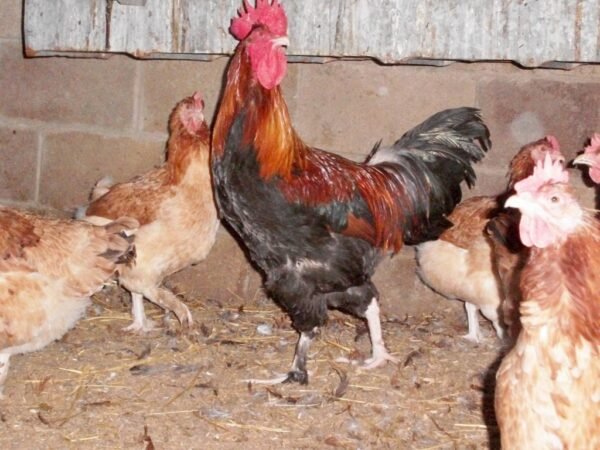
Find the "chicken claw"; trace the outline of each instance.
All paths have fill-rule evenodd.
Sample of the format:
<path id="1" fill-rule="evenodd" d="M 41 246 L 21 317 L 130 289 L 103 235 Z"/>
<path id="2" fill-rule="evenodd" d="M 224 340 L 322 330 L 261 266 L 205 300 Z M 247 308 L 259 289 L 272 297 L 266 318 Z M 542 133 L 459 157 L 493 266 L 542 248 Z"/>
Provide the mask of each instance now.
<path id="1" fill-rule="evenodd" d="M 0 400 L 4 398 L 3 390 L 4 384 L 8 374 L 10 354 L 8 353 L 0 353 Z"/>
<path id="2" fill-rule="evenodd" d="M 282 374 L 270 379 L 245 379 L 241 381 L 243 382 L 260 385 L 273 385 L 285 383 L 292 383 L 307 384 L 309 376 L 313 372 L 304 372 L 292 370 L 286 374 Z"/>
<path id="3" fill-rule="evenodd" d="M 180 322 L 182 329 L 190 329 L 193 324 L 193 318 L 191 313 L 188 307 L 185 304 L 181 303 L 174 307 L 172 311 L 177 317 Z"/>
<path id="4" fill-rule="evenodd" d="M 141 334 L 145 333 L 154 329 L 156 324 L 151 320 L 146 317 L 144 309 L 143 300 L 143 296 L 138 293 L 132 293 L 132 310 L 133 322 L 129 325 L 121 329 L 126 332 Z"/>
<path id="5" fill-rule="evenodd" d="M 372 346 L 372 356 L 364 361 L 362 368 L 365 369 L 372 369 L 385 364 L 387 360 L 398 364 L 398 359 L 390 355 L 387 350 L 384 343 L 381 326 L 379 305 L 376 298 L 373 298 L 365 313 L 365 316 L 367 320 Z"/>
<path id="6" fill-rule="evenodd" d="M 374 348 L 372 357 L 366 359 L 360 367 L 361 369 L 368 370 L 373 369 L 382 365 L 389 361 L 395 364 L 399 364 L 399 359 L 390 355 L 383 345 L 380 349 Z"/>
<path id="7" fill-rule="evenodd" d="M 483 337 L 481 333 L 479 324 L 478 315 L 478 307 L 475 305 L 465 301 L 465 309 L 467 314 L 468 328 L 468 333 L 462 337 L 469 341 L 477 344 L 481 342 Z"/>
<path id="8" fill-rule="evenodd" d="M 145 319 L 141 321 L 134 320 L 131 324 L 127 326 L 122 328 L 122 331 L 130 333 L 143 334 L 147 332 L 151 331 L 155 329 L 155 322 L 150 319 Z"/>

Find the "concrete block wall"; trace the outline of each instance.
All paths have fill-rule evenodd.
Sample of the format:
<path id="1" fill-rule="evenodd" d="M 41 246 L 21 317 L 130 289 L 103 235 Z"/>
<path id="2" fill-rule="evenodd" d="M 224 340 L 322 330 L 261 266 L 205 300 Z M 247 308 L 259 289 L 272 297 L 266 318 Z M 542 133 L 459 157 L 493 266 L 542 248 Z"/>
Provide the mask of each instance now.
<path id="1" fill-rule="evenodd" d="M 207 117 L 213 116 L 227 58 L 220 58 L 210 62 L 170 61 L 140 61 L 117 55 L 104 59 L 46 58 L 23 58 L 21 28 L 22 0 L 4 0 L 0 13 L 0 202 L 48 206 L 68 211 L 84 203 L 94 182 L 108 173 L 118 181 L 127 179 L 162 162 L 168 114 L 178 100 L 198 89 L 205 95 Z M 521 145 L 547 134 L 556 134 L 568 158 L 581 150 L 586 138 L 600 128 L 600 66 L 581 66 L 569 71 L 534 69 L 525 70 L 509 63 L 457 63 L 444 67 L 412 66 L 383 66 L 370 61 L 344 61 L 325 64 L 291 64 L 283 88 L 296 128 L 305 141 L 315 146 L 336 151 L 354 159 L 361 159 L 380 138 L 387 144 L 431 114 L 445 108 L 467 105 L 480 107 L 492 133 L 493 148 L 486 160 L 476 168 L 479 177 L 477 188 L 465 195 L 497 193 L 504 187 L 508 161 Z M 400 313 L 419 311 L 435 307 L 439 300 L 415 279 L 412 249 L 407 249 L 379 270 L 376 278 L 389 311 Z M 246 263 L 234 243 L 223 231 L 216 252 L 226 252 L 242 277 L 248 277 Z M 197 268 L 184 280 L 200 280 L 191 291 L 204 295 L 226 295 L 224 287 L 206 287 L 202 280 L 213 267 L 210 262 Z M 252 274 L 244 290 L 259 284 L 258 275 Z M 593 197 L 593 190 L 582 186 L 581 193 L 589 202 Z"/>

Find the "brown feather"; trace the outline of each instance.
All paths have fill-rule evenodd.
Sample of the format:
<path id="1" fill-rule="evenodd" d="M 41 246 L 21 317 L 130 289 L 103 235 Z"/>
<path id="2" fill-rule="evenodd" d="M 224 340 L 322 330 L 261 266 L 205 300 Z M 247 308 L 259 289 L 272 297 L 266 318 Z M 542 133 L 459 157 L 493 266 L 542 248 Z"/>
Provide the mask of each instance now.
<path id="1" fill-rule="evenodd" d="M 563 243 L 543 249 L 533 248 L 528 262 L 522 273 L 521 284 L 523 299 L 521 306 L 522 330 L 514 348 L 503 360 L 497 375 L 495 407 L 501 433 L 503 449 L 544 448 L 584 449 L 600 448 L 600 326 L 600 296 L 600 275 L 597 269 L 600 265 L 600 225 L 593 217 L 587 216 L 585 225 L 576 233 L 569 235 Z"/>
<path id="2" fill-rule="evenodd" d="M 243 144 L 252 145 L 255 149 L 261 170 L 260 176 L 265 179 L 269 179 L 275 176 L 279 176 L 286 180 L 290 178 L 293 165 L 298 164 L 303 167 L 303 159 L 302 154 L 306 147 L 294 131 L 287 108 L 279 87 L 270 90 L 258 89 L 258 83 L 253 76 L 249 58 L 245 50 L 247 42 L 243 41 L 237 48 L 228 70 L 226 83 L 229 88 L 224 90 L 224 94 L 220 104 L 219 111 L 214 125 L 212 145 L 214 159 L 222 156 L 228 131 L 231 127 L 235 116 L 240 112 L 241 99 L 245 99 L 254 105 L 246 110 L 246 124 Z"/>
<path id="3" fill-rule="evenodd" d="M 40 237 L 35 233 L 33 224 L 25 217 L 14 210 L 5 208 L 0 208 L 0 260 L 5 260 L 11 258 L 22 258 L 24 254 L 24 248 L 34 245 L 39 241 Z"/>
<path id="4" fill-rule="evenodd" d="M 89 301 L 87 297 L 100 289 L 115 271 L 122 256 L 132 252 L 133 246 L 129 239 L 120 234 L 125 231 L 133 234 L 138 225 L 134 219 L 124 218 L 101 227 L 78 221 L 48 218 L 0 206 L 1 245 L 5 248 L 18 248 L 19 252 L 13 251 L 0 261 L 0 350 L 9 354 L 34 350 L 63 335 L 83 313 Z M 11 350 L 6 347 L 19 346 Z"/>
<path id="5" fill-rule="evenodd" d="M 90 204 L 86 212 L 86 220 L 95 223 L 123 215 L 135 217 L 141 225 L 136 234 L 135 264 L 124 267 L 119 271 L 119 283 L 134 294 L 134 322 L 126 329 L 136 331 L 148 330 L 151 324 L 135 303 L 138 294 L 167 310 L 173 311 L 184 326 L 190 325 L 191 314 L 187 306 L 170 291 L 161 286 L 166 276 L 204 259 L 214 244 L 219 224 L 213 198 L 209 167 L 210 149 L 210 137 L 203 113 L 203 103 L 198 93 L 178 103 L 170 116 L 169 123 L 170 136 L 167 145 L 167 159 L 164 165 L 125 183 L 121 183 L 109 188 L 107 193 Z"/>
<path id="6" fill-rule="evenodd" d="M 210 138 L 209 128 L 204 120 L 202 124 L 198 129 L 191 133 L 184 124 L 182 116 L 184 109 L 194 101 L 193 97 L 187 97 L 176 105 L 169 118 L 169 138 L 167 144 L 167 155 L 166 166 L 168 174 L 168 183 L 173 184 L 180 184 L 184 177 L 191 162 L 198 158 L 200 152 L 208 153 L 208 145 Z"/>
<path id="7" fill-rule="evenodd" d="M 340 156 L 306 146 L 300 139 L 293 128 L 286 104 L 278 86 L 270 90 L 262 89 L 252 75 L 250 62 L 245 50 L 247 42 L 243 41 L 237 48 L 227 73 L 227 83 L 213 130 L 212 157 L 218 159 L 222 157 L 228 132 L 236 115 L 241 112 L 242 101 L 253 105 L 245 111 L 244 145 L 255 149 L 260 169 L 260 176 L 266 180 L 276 176 L 280 178 L 279 188 L 289 201 L 302 203 L 311 206 L 334 201 L 347 202 L 358 194 L 365 200 L 374 219 L 374 224 L 371 228 L 351 226 L 340 233 L 365 239 L 383 249 L 399 251 L 403 244 L 403 224 L 406 219 L 402 212 L 410 209 L 409 204 L 404 208 L 395 207 L 399 198 L 406 198 L 405 188 L 393 180 L 383 168 L 356 163 Z"/>
<path id="8" fill-rule="evenodd" d="M 170 136 L 167 145 L 167 160 L 162 166 L 136 178 L 124 183 L 119 183 L 111 187 L 106 194 L 91 202 L 87 208 L 86 215 L 115 219 L 125 215 L 137 219 L 141 226 L 156 220 L 160 206 L 168 199 L 174 196 L 178 192 L 170 187 L 181 184 L 191 163 L 199 158 L 209 159 L 209 130 L 205 124 L 194 134 L 187 131 L 180 117 L 183 109 L 193 100 L 189 97 L 179 102 L 171 113 L 169 123 Z"/>
<path id="9" fill-rule="evenodd" d="M 119 183 L 111 187 L 107 193 L 89 204 L 86 212 L 86 216 L 95 216 L 114 219 L 126 214 L 138 220 L 141 225 L 145 225 L 155 220 L 161 203 L 174 195 L 174 191 L 169 188 L 169 172 L 167 167 L 163 166 L 125 183 Z"/>
<path id="10" fill-rule="evenodd" d="M 481 237 L 490 218 L 498 212 L 501 207 L 498 202 L 494 197 L 479 196 L 468 199 L 459 204 L 447 218 L 453 225 L 441 234 L 440 239 L 451 243 L 461 248 L 468 249 L 475 239 Z"/>

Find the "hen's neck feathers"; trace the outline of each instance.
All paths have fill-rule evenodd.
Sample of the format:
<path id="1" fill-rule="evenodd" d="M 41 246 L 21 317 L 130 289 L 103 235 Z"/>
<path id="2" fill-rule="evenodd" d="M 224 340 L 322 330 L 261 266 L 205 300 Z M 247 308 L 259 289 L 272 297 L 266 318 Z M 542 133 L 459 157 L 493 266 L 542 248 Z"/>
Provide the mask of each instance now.
<path id="1" fill-rule="evenodd" d="M 530 176 L 533 172 L 535 164 L 531 154 L 531 150 L 529 147 L 525 147 L 516 154 L 510 162 L 508 175 L 509 179 L 507 190 L 508 192 L 512 192 L 516 183 Z"/>
<path id="2" fill-rule="evenodd" d="M 524 331 L 534 331 L 544 326 L 550 326 L 550 333 L 554 330 L 576 342 L 583 339 L 600 346 L 600 296 L 600 273 L 597 269 L 600 265 L 600 226 L 595 218 L 586 216 L 584 223 L 561 243 L 544 249 L 532 248 L 530 259 L 522 275 L 521 287 L 524 301 L 521 306 L 521 319 Z"/>
<path id="3" fill-rule="evenodd" d="M 184 126 L 179 117 L 179 107 L 173 113 L 170 122 L 170 135 L 167 144 L 167 159 L 166 164 L 169 184 L 181 184 L 189 167 L 192 162 L 204 154 L 208 160 L 209 152 L 210 133 L 207 126 L 203 124 L 201 129 L 195 134 L 190 134 Z"/>
<path id="4" fill-rule="evenodd" d="M 306 147 L 297 135 L 292 125 L 287 106 L 278 86 L 270 90 L 263 88 L 253 74 L 249 57 L 246 50 L 246 43 L 242 42 L 238 46 L 228 68 L 226 83 L 213 131 L 213 157 L 219 159 L 224 152 L 227 135 L 235 117 L 240 113 L 245 113 L 243 144 L 254 148 L 260 168 L 260 175 L 264 180 L 278 175 L 286 180 L 290 179 L 294 165 L 303 167 L 304 155 Z"/>

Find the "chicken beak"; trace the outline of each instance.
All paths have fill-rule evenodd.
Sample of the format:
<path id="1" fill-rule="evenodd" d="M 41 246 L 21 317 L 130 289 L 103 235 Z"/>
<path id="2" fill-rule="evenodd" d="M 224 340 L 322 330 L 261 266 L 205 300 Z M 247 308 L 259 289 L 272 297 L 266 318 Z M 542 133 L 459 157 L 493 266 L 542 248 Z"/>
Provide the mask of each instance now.
<path id="1" fill-rule="evenodd" d="M 573 165 L 583 165 L 592 166 L 594 162 L 590 156 L 584 153 L 575 158 L 572 162 Z"/>
<path id="2" fill-rule="evenodd" d="M 526 203 L 519 195 L 513 195 L 506 200 L 505 204 L 505 208 L 511 208 L 520 209 L 524 207 Z"/>
<path id="3" fill-rule="evenodd" d="M 270 41 L 276 46 L 287 47 L 289 46 L 289 40 L 288 36 L 283 36 L 281 37 L 275 38 Z"/>

